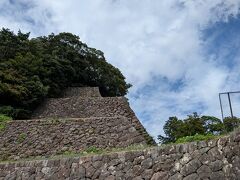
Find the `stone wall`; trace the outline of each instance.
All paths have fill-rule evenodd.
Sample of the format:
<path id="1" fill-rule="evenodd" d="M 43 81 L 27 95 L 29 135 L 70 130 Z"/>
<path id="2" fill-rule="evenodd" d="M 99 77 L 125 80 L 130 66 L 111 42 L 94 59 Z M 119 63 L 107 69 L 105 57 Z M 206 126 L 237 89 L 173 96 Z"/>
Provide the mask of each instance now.
<path id="1" fill-rule="evenodd" d="M 84 97 L 101 97 L 101 95 L 99 91 L 99 88 L 97 87 L 69 87 L 71 88 L 67 88 L 63 94 L 63 97 L 71 97 L 75 96 Z"/>
<path id="2" fill-rule="evenodd" d="M 71 152 L 81 152 L 91 147 L 99 148 L 103 149 L 108 148 L 126 147 L 135 144 L 146 144 L 143 137 L 131 124 L 126 117 L 121 116 L 121 117 L 102 118 L 68 119 L 54 119 L 23 121 L 13 121 L 9 123 L 3 132 L 0 132 L 0 160 L 9 159 L 27 158 L 33 156 L 47 156 L 61 154 L 68 151 Z"/>
<path id="3" fill-rule="evenodd" d="M 55 98 L 47 99 L 35 112 L 32 118 L 35 119 L 39 119 L 49 117 L 59 117 L 63 118 L 67 117 L 78 118 L 101 117 L 123 116 L 127 118 L 132 125 L 140 132 L 145 139 L 147 144 L 155 144 L 155 143 L 152 137 L 150 137 L 146 130 L 140 122 L 130 107 L 128 101 L 125 97 L 93 97 L 71 96 L 72 92 L 80 92 L 76 89 L 71 87 L 67 94 L 71 97 L 59 98 Z M 79 93 L 72 93 L 76 95 Z M 85 90 L 82 92 L 86 92 Z M 92 90 L 95 91 L 97 90 Z"/>
<path id="4" fill-rule="evenodd" d="M 125 116 L 131 118 L 132 118 L 133 115 L 126 98 L 124 97 L 89 97 L 87 98 L 79 97 L 78 96 L 73 98 L 72 97 L 66 98 L 52 98 L 48 99 L 34 114 L 32 118 L 37 119 L 49 117 L 69 117 L 76 118 L 101 117 L 105 117 L 120 116 L 118 115 Z"/>
<path id="5" fill-rule="evenodd" d="M 117 180 L 125 179 L 134 180 L 167 180 L 198 180 L 202 179 L 223 180 L 240 180 L 240 133 L 237 133 L 229 137 L 225 137 L 218 140 L 214 140 L 178 145 L 159 147 L 144 150 L 114 153 L 106 155 L 99 155 L 86 157 L 64 158 L 60 159 L 19 162 L 3 163 L 0 164 L 0 179 L 73 179 L 80 179 L 84 180 L 88 179 Z"/>

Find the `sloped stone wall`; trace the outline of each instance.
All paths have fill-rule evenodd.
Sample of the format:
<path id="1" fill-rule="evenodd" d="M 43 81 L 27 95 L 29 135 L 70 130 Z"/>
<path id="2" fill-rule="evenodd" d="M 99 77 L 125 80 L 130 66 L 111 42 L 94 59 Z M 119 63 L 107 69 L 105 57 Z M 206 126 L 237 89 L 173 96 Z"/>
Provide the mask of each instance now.
<path id="1" fill-rule="evenodd" d="M 124 147 L 136 144 L 146 144 L 145 140 L 142 136 L 129 122 L 127 118 L 122 116 L 120 117 L 103 118 L 71 119 L 54 119 L 23 121 L 13 121 L 9 123 L 4 131 L 0 133 L 0 160 L 7 159 L 12 159 L 25 158 L 33 156 L 47 156 L 59 154 L 66 152 L 81 152 L 91 147 L 102 148 L 100 149 L 111 148 Z"/>
<path id="2" fill-rule="evenodd" d="M 33 118 L 37 118 L 37 119 L 49 117 L 70 117 L 74 118 L 79 117 L 79 118 L 98 117 L 108 117 L 121 115 L 122 116 L 129 116 L 130 112 L 130 109 L 126 98 L 124 97 L 90 97 L 86 98 L 80 97 L 70 97 L 66 98 L 56 98 L 58 99 L 53 98 L 49 99 L 34 113 Z"/>
<path id="3" fill-rule="evenodd" d="M 65 117 L 80 118 L 99 117 L 103 117 L 122 116 L 127 117 L 130 123 L 132 123 L 135 128 L 141 133 L 145 140 L 149 144 L 155 144 L 154 140 L 149 135 L 132 110 L 129 105 L 128 100 L 124 97 L 88 97 L 74 96 L 76 97 L 56 98 L 48 99 L 43 105 L 36 110 L 32 118 L 37 119 L 49 117 Z"/>
<path id="4" fill-rule="evenodd" d="M 162 147 L 158 147 L 144 150 L 115 153 L 104 155 L 99 155 L 87 157 L 80 157 L 60 159 L 50 160 L 44 160 L 24 162 L 0 163 L 0 179 L 50 179 L 80 179 L 84 180 L 88 179 L 115 180 L 127 179 L 132 180 L 168 180 L 199 180 L 203 179 L 220 180 L 239 180 L 240 174 L 240 133 L 237 133 L 231 136 L 222 138 L 218 140 L 214 140 Z"/>
<path id="5" fill-rule="evenodd" d="M 101 95 L 99 91 L 99 88 L 97 87 L 69 87 L 71 88 L 67 88 L 63 94 L 63 97 L 72 97 L 76 96 L 81 97 L 101 97 Z"/>

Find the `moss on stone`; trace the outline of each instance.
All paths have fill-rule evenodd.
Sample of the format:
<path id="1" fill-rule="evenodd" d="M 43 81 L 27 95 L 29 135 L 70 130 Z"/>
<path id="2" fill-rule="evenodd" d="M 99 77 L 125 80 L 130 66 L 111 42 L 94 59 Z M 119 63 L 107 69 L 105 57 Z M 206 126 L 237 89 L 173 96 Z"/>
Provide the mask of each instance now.
<path id="1" fill-rule="evenodd" d="M 20 133 L 22 134 L 19 134 L 17 141 L 17 143 L 21 143 L 25 140 L 27 135 L 24 133 Z"/>

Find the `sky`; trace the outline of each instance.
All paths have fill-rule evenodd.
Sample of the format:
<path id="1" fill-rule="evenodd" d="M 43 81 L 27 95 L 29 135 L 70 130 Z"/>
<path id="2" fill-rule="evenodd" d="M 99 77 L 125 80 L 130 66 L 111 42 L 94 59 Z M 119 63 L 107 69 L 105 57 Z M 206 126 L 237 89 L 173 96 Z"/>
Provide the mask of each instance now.
<path id="1" fill-rule="evenodd" d="M 79 36 L 82 41 L 93 47 L 103 51 L 108 62 L 119 68 L 126 78 L 127 82 L 133 85 L 127 96 L 131 106 L 142 123 L 153 137 L 163 133 L 163 125 L 170 116 L 176 116 L 183 119 L 189 114 L 197 112 L 201 115 L 211 115 L 221 118 L 218 96 L 219 92 L 240 90 L 240 78 L 239 74 L 240 62 L 240 16 L 239 12 L 240 0 L 130 0 L 30 0 L 0 0 L 0 27 L 8 28 L 16 32 L 20 29 L 24 32 L 31 32 L 31 37 L 46 35 L 51 33 L 70 32 Z M 234 114 L 238 115 L 237 111 L 240 107 L 240 95 L 232 96 Z M 224 115 L 229 116 L 228 106 L 226 97 L 223 97 Z"/>

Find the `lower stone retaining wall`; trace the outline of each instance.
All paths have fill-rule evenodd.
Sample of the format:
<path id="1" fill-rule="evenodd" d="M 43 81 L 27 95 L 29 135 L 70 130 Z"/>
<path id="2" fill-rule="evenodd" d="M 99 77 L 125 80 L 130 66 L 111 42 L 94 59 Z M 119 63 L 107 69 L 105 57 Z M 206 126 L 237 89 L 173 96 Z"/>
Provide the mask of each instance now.
<path id="1" fill-rule="evenodd" d="M 66 119 L 56 119 L 36 120 L 14 121 L 9 123 L 3 132 L 0 132 L 0 159 L 13 159 L 24 158 L 34 156 L 46 156 L 67 152 L 67 151 L 74 152 L 80 152 L 91 147 L 102 148 L 124 147 L 136 144 L 146 144 L 144 138 L 131 124 L 126 117 L 117 117 L 109 118 L 104 118 Z"/>
<path id="2" fill-rule="evenodd" d="M 0 179 L 79 179 L 86 180 L 88 179 L 117 180 L 127 179 L 132 180 L 167 180 L 198 180 L 202 179 L 225 180 L 240 180 L 240 133 L 237 133 L 229 137 L 225 137 L 218 140 L 214 140 L 162 147 L 157 147 L 150 149 L 128 152 L 122 152 L 105 155 L 100 155 L 85 157 L 66 158 L 62 159 L 19 162 L 5 163 L 0 163 Z"/>

